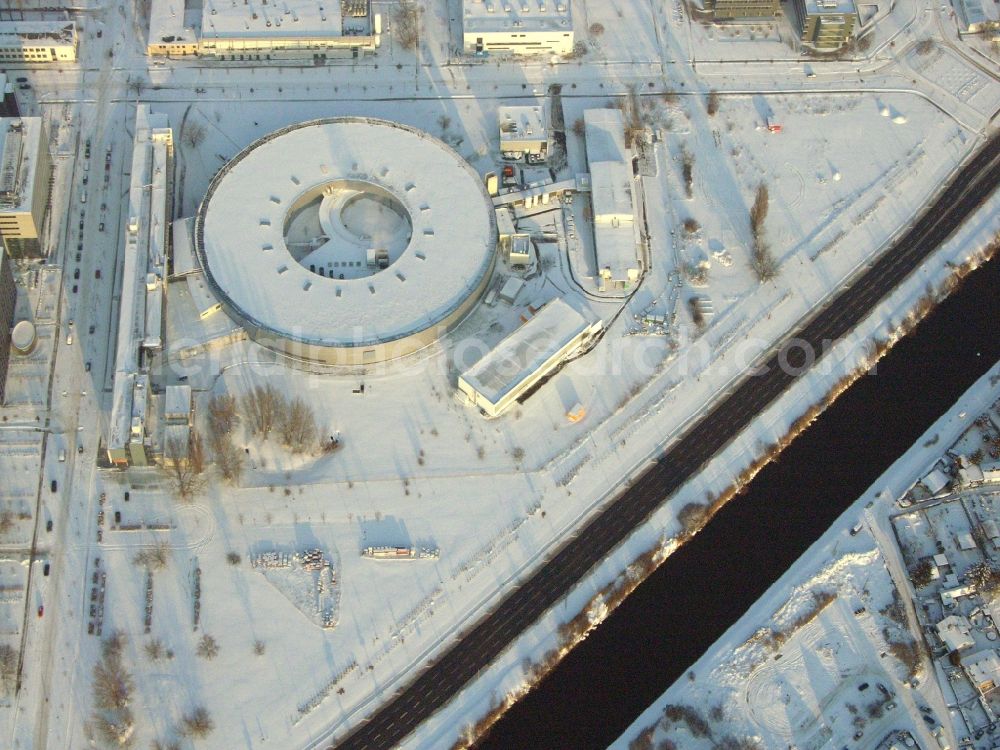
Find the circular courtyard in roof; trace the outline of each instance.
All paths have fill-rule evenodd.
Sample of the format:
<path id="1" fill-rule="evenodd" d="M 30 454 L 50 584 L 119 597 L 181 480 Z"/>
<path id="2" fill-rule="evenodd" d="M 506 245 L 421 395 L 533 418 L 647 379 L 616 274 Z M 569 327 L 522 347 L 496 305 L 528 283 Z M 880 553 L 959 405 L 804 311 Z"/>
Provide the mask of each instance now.
<path id="1" fill-rule="evenodd" d="M 425 347 L 460 322 L 484 293 L 496 258 L 497 231 L 492 203 L 478 174 L 449 145 L 413 127 L 371 118 L 332 118 L 296 124 L 267 135 L 241 151 L 213 178 L 195 221 L 195 250 L 209 284 L 226 311 L 258 342 L 297 358 L 334 364 L 368 364 L 400 357 Z"/>

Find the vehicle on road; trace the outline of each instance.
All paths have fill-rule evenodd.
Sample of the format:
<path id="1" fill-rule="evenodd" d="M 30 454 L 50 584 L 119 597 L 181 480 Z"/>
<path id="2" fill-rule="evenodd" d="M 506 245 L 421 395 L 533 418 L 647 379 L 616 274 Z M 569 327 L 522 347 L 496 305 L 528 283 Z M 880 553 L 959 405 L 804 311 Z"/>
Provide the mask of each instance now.
<path id="1" fill-rule="evenodd" d="M 16 78 L 16 82 L 19 83 L 24 83 L 28 81 L 27 77 L 22 76 Z"/>
<path id="2" fill-rule="evenodd" d="M 100 222 L 98 228 L 100 232 L 104 232 L 105 228 L 105 224 L 104 222 Z"/>

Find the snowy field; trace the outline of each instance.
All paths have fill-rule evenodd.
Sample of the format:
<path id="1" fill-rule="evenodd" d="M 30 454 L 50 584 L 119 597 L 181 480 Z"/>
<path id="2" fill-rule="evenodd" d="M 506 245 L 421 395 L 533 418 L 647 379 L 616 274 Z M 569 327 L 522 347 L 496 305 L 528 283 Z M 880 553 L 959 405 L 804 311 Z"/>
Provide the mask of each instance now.
<path id="1" fill-rule="evenodd" d="M 43 518 L 55 517 L 61 548 L 51 585 L 38 575 L 19 606 L 39 625 L 24 643 L 31 661 L 19 704 L 2 713 L 13 747 L 83 747 L 94 737 L 92 675 L 109 634 L 122 631 L 121 660 L 135 680 L 136 747 L 177 738 L 182 718 L 201 705 L 214 717 L 215 730 L 203 746 L 287 748 L 345 732 L 533 568 L 768 348 L 891 240 L 980 142 L 1000 101 L 1000 83 L 949 46 L 920 56 L 902 38 L 924 33 L 916 3 L 903 2 L 889 18 L 899 49 L 879 44 L 879 70 L 834 60 L 806 87 L 802 64 L 780 61 L 788 47 L 785 26 L 748 31 L 688 25 L 679 5 L 586 1 L 573 6 L 589 51 L 574 61 L 468 62 L 455 57 L 456 1 L 427 3 L 419 54 L 398 49 L 390 35 L 376 58 L 327 67 L 150 64 L 132 10 L 98 9 L 84 20 L 79 71 L 31 70 L 35 89 L 23 96 L 25 109 L 48 117 L 58 150 L 53 264 L 43 268 L 23 315 L 38 323 L 39 347 L 17 365 L 5 415 L 18 425 L 52 419 L 46 448 L 5 431 L 0 435 L 26 488 L 4 488 L 3 502 L 27 515 L 13 526 L 11 545 L 23 545 Z M 630 295 L 596 293 L 594 251 L 582 200 L 520 221 L 524 231 L 555 233 L 559 240 L 539 245 L 539 264 L 526 273 L 499 262 L 493 284 L 524 274 L 526 283 L 513 302 L 479 306 L 450 336 L 408 359 L 368 370 L 295 369 L 241 336 L 222 312 L 200 321 L 185 278 L 168 285 L 166 351 L 152 365 L 157 388 L 187 380 L 201 420 L 213 395 L 242 396 L 259 384 L 308 401 L 322 434 L 342 441 L 338 452 L 296 455 L 239 427 L 234 435 L 246 468 L 235 488 L 211 477 L 192 503 L 178 504 L 165 472 L 137 469 L 126 475 L 95 471 L 96 440 L 106 422 L 124 221 L 119 196 L 127 189 L 135 100 L 167 114 L 176 136 L 174 218 L 193 216 L 213 175 L 240 149 L 277 128 L 312 118 L 351 115 L 384 117 L 423 129 L 447 142 L 481 174 L 497 168 L 497 106 L 548 103 L 548 84 L 562 83 L 568 158 L 558 180 L 586 171 L 584 142 L 572 127 L 587 108 L 634 107 L 644 130 L 641 181 L 651 268 Z M 523 659 L 541 661 L 558 644 L 558 625 L 588 607 L 595 622 L 606 610 L 590 601 L 641 554 L 656 545 L 672 550 L 677 507 L 727 486 L 759 451 L 866 358 L 871 339 L 889 336 L 885 321 L 902 319 L 928 287 L 938 285 L 998 230 L 995 201 L 973 220 L 968 231 L 883 305 L 825 369 L 802 383 L 539 624 L 410 743 L 446 747 L 496 699 L 524 689 Z M 569 299 L 604 320 L 609 330 L 595 350 L 561 370 L 524 404 L 489 422 L 455 398 L 455 377 L 534 309 L 556 296 Z M 781 266 L 776 281 L 760 285 L 749 267 L 749 206 L 762 183 L 771 195 L 765 232 Z M 72 158 L 85 139 L 114 149 L 109 181 L 92 180 L 85 227 L 76 232 L 81 175 Z M 849 586 L 787 650 L 799 654 L 849 621 Z M 329 569 L 265 571 L 251 564 L 262 552 L 302 553 L 321 550 Z M 389 561 L 361 557 L 367 546 L 438 547 L 440 558 Z M 842 666 L 831 653 L 823 664 L 825 685 L 860 669 L 858 653 L 844 646 Z M 755 700 L 795 691 L 793 672 L 761 676 Z M 819 575 L 779 617 L 794 620 L 831 578 Z M 839 559 L 846 576 L 879 553 L 860 544 Z M 778 735 L 800 725 L 802 713 L 763 716 Z M 696 60 L 775 59 L 770 66 L 690 65 Z M 57 508 L 36 512 L 54 477 L 60 481 Z M 693 298 L 709 303 L 715 314 L 695 323 Z M 694 168 L 691 196 L 687 198 L 682 166 L 687 154 Z M 638 321 L 645 314 L 663 315 L 670 323 L 654 330 Z M 719 89 L 718 112 L 707 114 L 707 89 Z M 566 418 L 577 403 L 588 412 L 578 424 Z M 83 265 L 80 294 L 68 269 Z M 845 707 L 828 721 L 850 724 Z M 63 343 L 75 317 L 76 344 Z"/>

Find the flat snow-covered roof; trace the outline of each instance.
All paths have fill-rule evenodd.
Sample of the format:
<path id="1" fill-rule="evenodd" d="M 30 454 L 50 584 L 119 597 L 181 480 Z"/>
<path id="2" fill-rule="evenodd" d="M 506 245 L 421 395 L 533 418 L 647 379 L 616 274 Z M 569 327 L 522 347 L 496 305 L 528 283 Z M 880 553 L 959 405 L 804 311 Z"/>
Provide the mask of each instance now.
<path id="1" fill-rule="evenodd" d="M 48 42 L 67 43 L 75 43 L 76 37 L 76 29 L 74 21 L 64 20 L 42 21 L 22 21 L 0 21 L 0 46 L 7 46 L 14 43 L 34 42 L 43 44 Z"/>
<path id="2" fill-rule="evenodd" d="M 543 106 L 500 106 L 498 110 L 498 116 L 501 148 L 505 142 L 514 141 L 539 140 L 544 141 L 547 137 L 547 130 Z"/>
<path id="3" fill-rule="evenodd" d="M 570 0 L 463 0 L 464 33 L 483 32 L 516 32 L 521 33 L 545 31 L 570 31 L 572 27 Z"/>
<path id="4" fill-rule="evenodd" d="M 185 0 L 150 0 L 149 43 L 172 42 L 185 42 L 194 43 L 198 40 L 194 29 L 185 26 Z"/>
<path id="5" fill-rule="evenodd" d="M 560 298 L 555 298 L 549 302 L 530 319 L 510 334 L 462 375 L 462 379 L 495 405 L 508 393 L 514 390 L 578 336 L 597 322 L 588 318 Z"/>
<path id="6" fill-rule="evenodd" d="M 219 0 L 205 0 L 202 15 L 202 36 L 250 37 L 273 36 L 290 36 L 294 37 L 311 36 L 321 37 L 342 36 L 343 30 L 341 0 Z"/>
<path id="7" fill-rule="evenodd" d="M 365 346 L 397 340 L 439 324 L 471 296 L 492 266 L 497 242 L 495 213 L 479 174 L 446 144 L 415 128 L 373 118 L 349 117 L 310 121 L 281 129 L 248 146 L 216 175 L 200 208 L 195 230 L 195 248 L 215 293 L 253 325 L 287 339 L 321 346 L 342 347 Z M 301 196 L 341 180 L 371 184 L 395 197 L 408 213 L 412 226 L 411 241 L 394 264 L 377 273 L 359 278 L 337 279 L 319 275 L 298 264 L 286 247 L 284 237 L 285 215 Z"/>
<path id="8" fill-rule="evenodd" d="M 603 161 L 611 161 L 624 162 L 628 159 L 624 139 L 624 121 L 621 113 L 618 109 L 603 108 L 584 110 L 585 138 L 588 163 Z"/>

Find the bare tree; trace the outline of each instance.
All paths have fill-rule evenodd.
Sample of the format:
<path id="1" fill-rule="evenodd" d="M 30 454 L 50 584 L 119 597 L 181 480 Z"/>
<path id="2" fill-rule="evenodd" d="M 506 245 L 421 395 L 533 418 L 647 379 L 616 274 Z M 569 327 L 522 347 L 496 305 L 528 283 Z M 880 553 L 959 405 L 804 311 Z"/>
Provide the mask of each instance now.
<path id="1" fill-rule="evenodd" d="M 199 122 L 192 120 L 185 123 L 182 134 L 182 140 L 185 145 L 192 149 L 196 149 L 203 143 L 207 133 L 205 126 Z"/>
<path id="2" fill-rule="evenodd" d="M 694 156 L 688 151 L 684 149 L 681 154 L 682 158 L 682 173 L 686 197 L 693 198 L 693 178 Z"/>
<path id="3" fill-rule="evenodd" d="M 201 455 L 200 437 L 195 447 L 191 438 L 186 445 L 182 440 L 175 438 L 167 439 L 165 447 L 164 456 L 169 465 L 168 469 L 175 494 L 184 501 L 189 501 L 204 488 L 204 478 L 201 473 L 203 466 L 203 456 L 199 455 L 192 459 L 192 446 Z M 197 436 L 192 431 L 192 437 Z"/>
<path id="4" fill-rule="evenodd" d="M 284 398 L 272 384 L 257 385 L 242 398 L 243 412 L 247 420 L 248 426 L 252 433 L 266 439 L 277 422 L 286 405 Z"/>
<path id="5" fill-rule="evenodd" d="M 170 549 L 168 543 L 161 541 L 150 547 L 140 550 L 133 558 L 135 564 L 147 567 L 151 572 L 156 572 L 165 568 L 169 560 L 169 553 Z"/>
<path id="6" fill-rule="evenodd" d="M 401 47 L 408 50 L 415 50 L 419 43 L 423 8 L 413 0 L 400 0 L 399 4 L 393 14 L 393 22 L 396 38 Z"/>
<path id="7" fill-rule="evenodd" d="M 121 748 L 128 747 L 133 743 L 134 725 L 134 720 L 130 710 L 125 709 L 117 711 L 108 712 L 94 711 L 93 724 L 98 735 L 106 744 Z"/>
<path id="8" fill-rule="evenodd" d="M 572 131 L 576 136 L 580 137 L 584 137 L 586 130 L 585 121 L 582 117 L 580 118 L 576 118 L 572 126 Z"/>
<path id="9" fill-rule="evenodd" d="M 768 214 L 769 206 L 769 191 L 767 185 L 762 182 L 758 186 L 755 196 L 755 200 L 753 205 L 750 210 L 750 220 L 752 232 L 756 235 L 762 231 L 764 222 Z"/>
<path id="10" fill-rule="evenodd" d="M 311 408 L 301 398 L 295 397 L 281 418 L 280 431 L 282 443 L 294 453 L 303 453 L 315 447 L 317 440 L 317 429 L 315 417 Z"/>
<path id="11" fill-rule="evenodd" d="M 8 644 L 2 644 L 0 647 L 0 694 L 9 695 L 13 693 L 16 683 L 16 678 L 18 658 L 18 651 Z"/>
<path id="12" fill-rule="evenodd" d="M 766 184 L 762 182 L 758 186 L 755 197 L 754 203 L 749 212 L 752 239 L 751 256 L 751 266 L 760 283 L 774 279 L 778 273 L 778 264 L 764 235 L 764 224 L 769 210 L 769 192 Z"/>
<path id="13" fill-rule="evenodd" d="M 445 114 L 439 116 L 437 121 L 439 126 L 442 131 L 447 131 L 450 126 L 451 122 L 451 118 Z"/>
<path id="14" fill-rule="evenodd" d="M 215 658 L 219 652 L 219 647 L 217 641 L 210 635 L 204 634 L 200 640 L 197 647 L 197 654 L 201 657 L 210 660 Z"/>
<path id="15" fill-rule="evenodd" d="M 198 738 L 203 738 L 208 736 L 214 729 L 214 723 L 208 711 L 204 707 L 199 706 L 183 717 L 182 724 L 182 731 L 186 736 Z"/>
<path id="16" fill-rule="evenodd" d="M 717 91 L 713 90 L 708 92 L 706 103 L 706 111 L 709 116 L 713 116 L 718 112 L 720 99 Z"/>
<path id="17" fill-rule="evenodd" d="M 229 394 L 213 396 L 208 405 L 208 420 L 210 441 L 218 435 L 227 435 L 231 433 L 238 420 L 236 398 Z"/>
<path id="18" fill-rule="evenodd" d="M 152 661 L 160 661 L 165 655 L 165 649 L 161 640 L 154 638 L 144 645 L 144 650 L 148 658 Z"/>
<path id="19" fill-rule="evenodd" d="M 238 484 L 242 475 L 244 467 L 244 453 L 227 437 L 222 437 L 214 447 L 215 459 L 216 466 L 225 481 L 234 485 Z"/>
<path id="20" fill-rule="evenodd" d="M 15 517 L 13 512 L 9 510 L 0 511 L 0 537 L 5 537 L 12 531 L 15 525 Z"/>
<path id="21" fill-rule="evenodd" d="M 110 710 L 127 708 L 134 686 L 134 681 L 117 657 L 103 659 L 95 665 L 93 675 L 93 689 L 95 706 L 101 709 Z"/>

